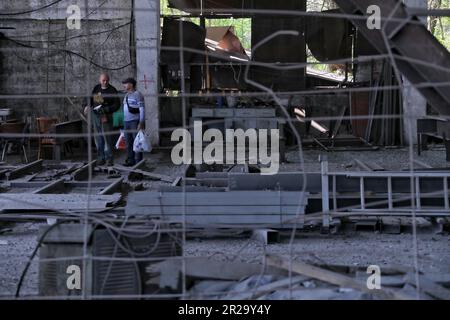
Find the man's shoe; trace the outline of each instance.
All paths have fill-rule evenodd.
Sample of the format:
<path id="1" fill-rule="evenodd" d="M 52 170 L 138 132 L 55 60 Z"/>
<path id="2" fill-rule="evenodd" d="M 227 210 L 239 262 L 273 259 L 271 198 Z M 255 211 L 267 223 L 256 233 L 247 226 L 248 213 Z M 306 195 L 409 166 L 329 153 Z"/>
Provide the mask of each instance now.
<path id="1" fill-rule="evenodd" d="M 124 164 L 123 165 L 123 166 L 128 167 L 132 167 L 136 164 L 134 163 L 133 163 L 128 160 L 126 160 Z"/>
<path id="2" fill-rule="evenodd" d="M 96 164 L 97 166 L 101 166 L 105 165 L 106 161 L 105 163 L 105 160 L 101 159 L 102 160 L 97 160 Z"/>
<path id="3" fill-rule="evenodd" d="M 109 159 L 107 162 L 107 166 L 110 167 L 114 166 L 114 163 L 112 159 Z"/>

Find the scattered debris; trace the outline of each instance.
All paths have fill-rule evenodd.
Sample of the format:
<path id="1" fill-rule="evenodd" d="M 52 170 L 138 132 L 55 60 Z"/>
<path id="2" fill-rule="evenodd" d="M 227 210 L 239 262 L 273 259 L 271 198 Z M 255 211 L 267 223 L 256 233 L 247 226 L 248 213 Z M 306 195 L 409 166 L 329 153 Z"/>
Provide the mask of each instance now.
<path id="1" fill-rule="evenodd" d="M 437 299 L 448 299 L 450 290 L 443 286 L 450 281 L 450 274 L 432 278 L 421 274 L 420 279 L 424 286 L 417 292 L 413 274 L 406 268 L 395 268 L 383 267 L 380 277 L 381 281 L 381 288 L 376 290 L 370 289 L 367 284 L 371 274 L 363 267 L 324 265 L 314 265 L 297 261 L 292 261 L 276 256 L 268 255 L 265 260 L 268 265 L 217 261 L 205 258 L 199 258 L 173 259 L 149 266 L 146 270 L 150 278 L 147 284 L 158 285 L 161 290 L 174 293 L 181 292 L 182 276 L 186 279 L 188 299 L 231 299 L 235 300 L 262 299 L 276 300 L 281 299 L 296 299 L 305 300 L 328 299 L 362 299 L 366 300 L 379 299 L 415 299 L 418 292 L 422 298 Z M 288 276 L 290 269 L 293 273 L 292 277 Z"/>

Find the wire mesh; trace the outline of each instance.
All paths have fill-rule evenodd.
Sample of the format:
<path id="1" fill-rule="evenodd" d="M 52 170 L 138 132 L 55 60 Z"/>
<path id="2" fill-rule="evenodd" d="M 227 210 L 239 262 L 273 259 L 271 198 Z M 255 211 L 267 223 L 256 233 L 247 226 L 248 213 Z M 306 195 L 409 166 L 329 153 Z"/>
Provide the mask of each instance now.
<path id="1" fill-rule="evenodd" d="M 9 197 L 7 193 L 1 193 L 0 198 L 31 206 L 40 211 L 33 214 L 2 212 L 0 219 L 49 220 L 56 221 L 40 237 L 30 257 L 24 261 L 22 257 L 16 258 L 17 268 L 23 268 L 14 295 L 0 293 L 7 298 L 44 300 L 53 299 L 207 299 L 222 296 L 244 295 L 248 298 L 255 297 L 264 285 L 264 276 L 268 274 L 267 255 L 271 248 L 252 239 L 241 242 L 233 254 L 216 250 L 207 257 L 225 256 L 226 261 L 237 261 L 252 242 L 260 251 L 255 259 L 260 265 L 260 271 L 254 283 L 246 290 L 191 293 L 186 275 L 189 261 L 196 258 L 187 251 L 188 235 L 201 229 L 203 235 L 223 234 L 217 230 L 224 226 L 206 223 L 193 226 L 188 222 L 189 215 L 187 176 L 185 171 L 181 179 L 182 213 L 178 221 L 168 226 L 157 217 L 130 217 L 123 215 L 123 206 L 101 210 L 92 208 L 94 168 L 88 165 L 87 199 L 83 206 L 84 210 L 63 210 L 31 201 Z M 65 26 L 54 31 L 41 32 L 30 30 L 24 34 L 5 36 L 0 50 L 3 55 L 14 55 L 30 64 L 40 62 L 33 59 L 33 53 L 49 58 L 63 54 L 81 63 L 84 74 L 80 88 L 69 92 L 64 82 L 64 93 L 35 92 L 15 93 L 8 91 L 0 95 L 1 104 L 22 101 L 44 105 L 40 110 L 46 114 L 44 100 L 64 101 L 67 110 L 59 110 L 67 119 L 75 113 L 86 122 L 86 133 L 44 134 L 29 132 L 15 133 L 1 132 L 0 137 L 7 143 L 7 139 L 36 139 L 81 138 L 87 141 L 86 162 L 91 163 L 95 158 L 92 138 L 109 136 L 115 137 L 124 131 L 93 132 L 93 113 L 84 114 L 77 104 L 92 95 L 91 90 L 99 73 L 110 72 L 115 83 L 125 74 L 132 75 L 137 67 L 134 58 L 135 53 L 159 50 L 179 53 L 180 79 L 188 79 L 184 55 L 193 53 L 205 57 L 205 51 L 185 47 L 181 36 L 178 46 L 159 46 L 159 40 L 147 38 L 149 45 L 136 46 L 134 40 L 135 12 L 144 12 L 158 21 L 160 16 L 167 16 L 155 1 L 140 1 L 141 8 L 132 4 L 128 8 L 108 6 L 109 1 L 100 1 L 94 6 L 86 0 L 79 5 L 83 8 L 82 30 L 71 32 L 66 38 L 50 37 L 67 31 Z M 317 94 L 317 89 L 305 89 L 296 91 L 278 92 L 252 79 L 250 73 L 251 67 L 262 67 L 272 71 L 293 71 L 304 72 L 309 67 L 324 65 L 375 63 L 383 61 L 393 67 L 395 83 L 384 85 L 373 83 L 360 87 L 350 86 L 351 82 L 320 90 L 320 94 L 346 94 L 392 92 L 398 91 L 400 96 L 412 87 L 412 83 L 406 83 L 397 65 L 398 61 L 407 61 L 441 71 L 450 72 L 447 67 L 407 58 L 392 50 L 385 29 L 381 29 L 388 53 L 331 60 L 325 63 L 300 61 L 286 65 L 248 60 L 241 64 L 238 75 L 233 68 L 235 79 L 243 80 L 251 89 L 237 93 L 238 98 L 263 98 L 270 101 L 277 111 L 277 120 L 286 122 L 294 140 L 295 152 L 291 153 L 294 165 L 289 172 L 300 174 L 301 186 L 295 217 L 290 220 L 287 260 L 290 298 L 294 298 L 297 282 L 292 266 L 303 254 L 321 262 L 320 252 L 304 252 L 296 238 L 306 222 L 323 221 L 324 214 L 333 219 L 372 214 L 370 209 L 390 205 L 385 215 L 396 215 L 391 205 L 410 200 L 410 206 L 401 208 L 401 214 L 412 219 L 412 259 L 415 281 L 415 298 L 421 299 L 420 268 L 416 218 L 425 214 L 420 205 L 421 197 L 434 196 L 448 198 L 447 173 L 438 173 L 444 180 L 442 190 L 418 193 L 419 179 L 431 176 L 415 168 L 415 145 L 412 125 L 404 130 L 407 139 L 407 171 L 403 171 L 403 178 L 409 179 L 410 192 L 400 197 L 347 206 L 332 205 L 330 210 L 303 214 L 310 165 L 305 158 L 309 151 L 304 148 L 304 139 L 297 129 L 296 125 L 311 122 L 368 120 L 372 121 L 397 120 L 401 122 L 418 120 L 402 113 L 363 115 L 344 114 L 338 115 L 294 117 L 285 102 L 285 97 Z M 21 288 L 32 265 L 37 263 L 37 256 L 48 233 L 59 225 L 77 223 L 83 226 L 81 251 L 79 256 L 39 257 L 39 264 L 68 261 L 82 261 L 83 275 L 98 261 L 108 264 L 99 293 L 93 293 L 87 276 L 83 276 L 81 294 L 62 296 L 22 295 Z M 137 264 L 163 261 L 181 261 L 181 291 L 174 293 L 159 292 L 143 293 L 142 273 Z M 314 17 L 365 20 L 366 16 L 291 10 L 268 10 L 244 9 L 244 2 L 239 9 L 215 9 L 214 13 L 206 12 L 202 0 L 201 8 L 190 17 L 216 19 L 225 13 L 243 17 L 263 15 L 304 18 Z M 135 265 L 141 293 L 106 295 L 102 294 L 114 264 L 128 262 Z M 214 99 L 223 97 L 224 93 L 207 90 L 197 93 L 188 91 L 184 81 L 180 81 L 180 89 L 175 98 L 181 99 L 181 126 L 166 126 L 158 129 L 159 134 L 170 133 L 176 129 L 195 129 L 189 122 L 189 107 L 192 99 Z M 5 9 L 0 15 L 6 25 L 13 17 L 49 10 L 58 17 L 67 10 L 62 1 L 56 1 L 42 7 L 30 9 L 13 5 L 14 10 Z M 90 226 L 100 227 L 106 230 L 114 245 L 111 257 L 93 255 Z M 182 248 L 178 256 L 160 258 L 151 256 L 151 251 L 157 249 L 162 234 L 177 234 L 172 240 Z M 117 31 L 122 36 L 128 33 L 129 39 L 121 39 L 121 61 L 108 62 L 109 57 L 101 47 L 111 39 Z M 252 56 L 265 44 L 279 37 L 298 36 L 297 30 L 282 30 L 273 33 L 252 47 Z M 92 31 L 91 19 L 97 19 L 108 13 L 118 17 L 111 28 Z M 153 237 L 157 238 L 149 252 L 134 252 L 128 241 Z M 408 24 L 423 24 L 418 20 L 400 20 L 394 17 L 397 9 L 381 20 L 385 27 L 392 21 Z M 52 45 L 69 42 L 76 39 L 83 39 L 82 48 L 49 48 Z M 255 226 L 236 223 L 232 228 L 249 230 L 270 229 L 278 227 L 270 224 Z M 448 87 L 450 83 L 425 82 L 413 84 L 416 89 Z M 167 93 L 144 91 L 144 99 L 167 99 Z M 65 62 L 64 69 L 65 78 L 79 77 Z M 333 168 L 326 175 L 334 179 L 347 174 Z M 19 103 L 13 103 L 13 110 L 30 114 L 29 110 L 22 111 Z M 448 216 L 448 205 L 439 209 L 443 216 Z M 219 54 L 209 52 L 207 57 L 224 58 Z M 184 24 L 179 22 L 179 34 L 184 35 Z M 215 124 L 214 120 L 203 121 L 204 126 Z M 431 12 L 425 11 L 415 13 L 427 17 Z M 365 200 L 363 181 L 361 200 Z M 120 249 L 127 256 L 117 256 Z M 100 60 L 93 59 L 99 51 Z M 128 52 L 130 61 L 124 63 Z M 185 20 L 191 15 L 183 13 Z M 200 67 L 206 67 L 206 63 L 200 63 Z M 362 209 L 355 214 L 354 209 Z M 159 61 L 155 54 L 155 63 Z M 374 215 L 383 215 L 378 211 Z M 19 76 L 26 78 L 26 73 Z"/>

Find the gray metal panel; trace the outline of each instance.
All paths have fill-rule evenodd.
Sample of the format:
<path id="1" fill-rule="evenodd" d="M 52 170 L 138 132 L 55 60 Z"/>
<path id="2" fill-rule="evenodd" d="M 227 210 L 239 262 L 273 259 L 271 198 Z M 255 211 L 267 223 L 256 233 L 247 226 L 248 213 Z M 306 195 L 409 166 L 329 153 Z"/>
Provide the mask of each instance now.
<path id="1" fill-rule="evenodd" d="M 214 225 L 219 224 L 238 225 L 247 224 L 252 226 L 261 225 L 275 224 L 279 224 L 287 220 L 291 221 L 296 218 L 296 214 L 291 214 L 255 215 L 247 215 L 243 213 L 239 215 L 198 215 L 192 214 L 163 216 L 167 220 L 173 222 L 180 222 L 180 223 L 184 221 L 188 224 L 201 225 Z M 304 214 L 304 207 L 300 207 L 299 214 Z M 156 214 L 154 217 L 158 217 Z"/>
<path id="2" fill-rule="evenodd" d="M 160 192 L 170 192 L 179 193 L 184 191 L 187 192 L 223 192 L 227 191 L 226 188 L 218 187 L 196 186 L 184 186 L 186 187 L 180 186 L 161 186 L 159 189 Z"/>
<path id="3" fill-rule="evenodd" d="M 127 205 L 160 206 L 181 206 L 185 205 L 190 206 L 256 206 L 279 205 L 298 205 L 300 198 L 307 199 L 307 195 L 301 192 L 289 191 L 278 192 L 274 191 L 240 191 L 218 192 L 207 192 L 175 193 L 171 192 L 165 193 L 144 191 L 130 193 L 128 198 Z"/>
<path id="4" fill-rule="evenodd" d="M 214 115 L 214 109 L 199 108 L 195 108 L 193 109 L 192 110 L 192 117 L 195 118 L 209 117 L 213 117 Z"/>
<path id="5" fill-rule="evenodd" d="M 48 233 L 42 243 L 85 243 L 84 233 L 85 235 L 85 226 L 80 224 L 62 224 L 55 227 L 49 226 L 44 226 L 39 229 L 39 239 L 48 228 L 52 228 L 52 230 Z M 88 224 L 87 229 L 88 242 L 93 231 L 93 227 Z"/>
<path id="6" fill-rule="evenodd" d="M 297 215 L 304 214 L 306 205 L 308 201 L 308 194 L 300 192 L 246 191 L 230 192 L 211 192 L 175 193 L 143 192 L 131 194 L 124 212 L 128 215 L 145 215 L 163 218 L 170 221 L 184 221 L 189 224 L 201 225 L 216 224 L 225 224 L 234 225 L 247 224 L 251 225 L 260 224 L 269 224 L 282 225 L 283 221 L 295 219 Z"/>
<path id="7" fill-rule="evenodd" d="M 230 173 L 228 177 L 229 181 L 229 190 L 273 190 L 298 191 L 302 190 L 303 184 L 304 174 L 300 173 L 279 173 L 272 176 L 257 174 Z M 316 193 L 321 192 L 321 188 L 320 173 L 306 173 L 306 191 L 310 193 Z"/>
<path id="8" fill-rule="evenodd" d="M 284 206 L 274 206 L 276 205 L 268 206 L 199 206 L 185 206 L 187 207 L 179 206 L 151 206 L 130 204 L 132 205 L 127 206 L 126 213 L 130 215 L 160 215 L 164 217 L 169 216 L 178 216 L 183 215 L 184 211 L 189 216 L 193 215 L 216 216 L 224 215 L 234 219 L 238 216 L 244 215 L 249 216 L 251 215 L 256 216 L 277 215 L 281 214 L 292 215 L 297 213 L 298 205 Z M 302 204 L 303 207 L 306 204 Z"/>
<path id="9" fill-rule="evenodd" d="M 225 108 L 221 109 L 215 109 L 214 112 L 214 117 L 233 117 L 234 115 L 234 109 L 228 109 Z"/>
<path id="10" fill-rule="evenodd" d="M 432 118 L 425 118 L 423 119 L 418 119 L 417 122 L 417 131 L 419 134 L 422 133 L 437 133 L 437 120 Z"/>

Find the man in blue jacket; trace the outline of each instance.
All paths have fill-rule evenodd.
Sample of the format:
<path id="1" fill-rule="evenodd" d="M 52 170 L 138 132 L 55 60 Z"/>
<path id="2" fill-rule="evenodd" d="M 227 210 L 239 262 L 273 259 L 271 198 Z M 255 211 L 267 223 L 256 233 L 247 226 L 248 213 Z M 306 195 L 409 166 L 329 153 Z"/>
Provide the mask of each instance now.
<path id="1" fill-rule="evenodd" d="M 134 141 L 138 132 L 141 130 L 145 130 L 145 103 L 143 95 L 138 91 L 136 89 L 136 80 L 132 78 L 127 78 L 122 82 L 126 91 L 126 95 L 123 102 L 124 118 L 124 123 L 125 137 L 127 149 L 127 159 L 124 165 L 127 166 L 133 166 L 143 159 L 143 153 L 135 153 L 133 149 Z"/>

